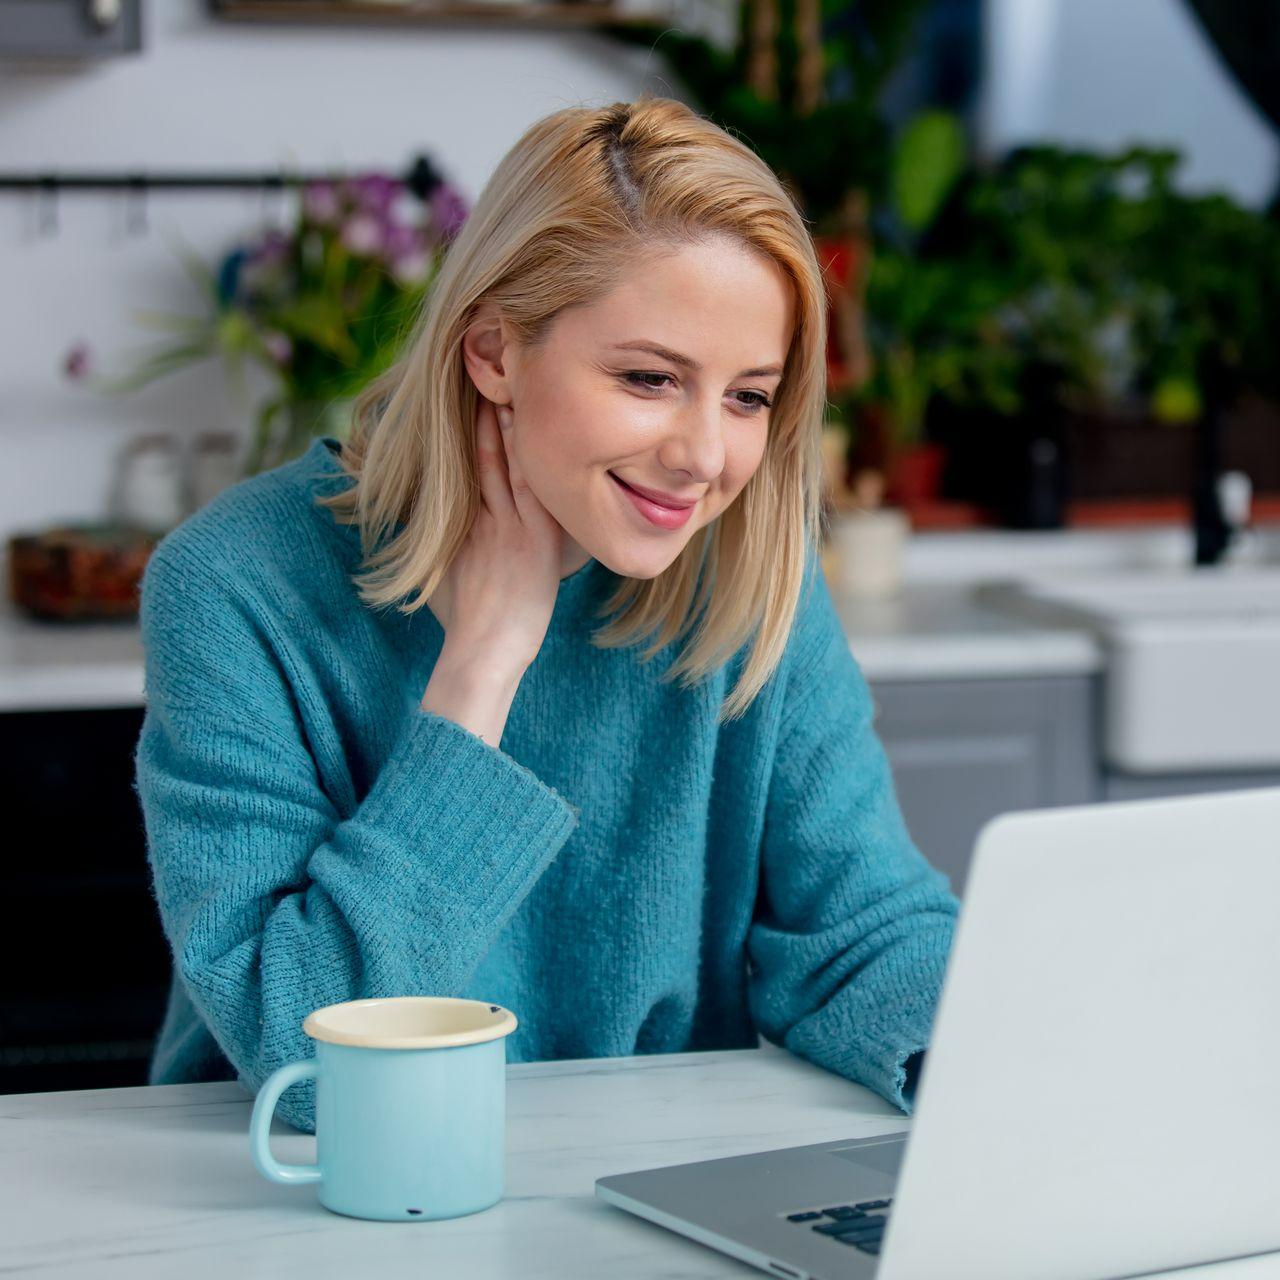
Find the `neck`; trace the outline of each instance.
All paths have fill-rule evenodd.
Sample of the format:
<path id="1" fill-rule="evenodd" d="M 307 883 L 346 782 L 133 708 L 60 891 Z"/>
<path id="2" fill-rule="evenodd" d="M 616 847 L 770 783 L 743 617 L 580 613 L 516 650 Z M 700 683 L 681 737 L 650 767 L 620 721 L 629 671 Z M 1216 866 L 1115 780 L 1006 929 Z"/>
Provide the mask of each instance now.
<path id="1" fill-rule="evenodd" d="M 590 555 L 578 544 L 566 534 L 563 539 L 560 568 L 560 575 L 562 579 L 578 571 L 591 559 Z"/>

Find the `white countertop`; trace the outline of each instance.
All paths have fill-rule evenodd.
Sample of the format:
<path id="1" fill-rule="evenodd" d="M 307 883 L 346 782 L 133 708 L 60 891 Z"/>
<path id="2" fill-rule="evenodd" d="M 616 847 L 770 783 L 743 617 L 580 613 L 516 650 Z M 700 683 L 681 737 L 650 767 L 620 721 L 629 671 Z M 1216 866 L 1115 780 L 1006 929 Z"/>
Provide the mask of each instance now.
<path id="1" fill-rule="evenodd" d="M 0 600 L 0 711 L 51 710 L 139 706 L 144 704 L 143 653 L 136 622 L 82 623 L 46 622 L 28 617 L 6 597 Z"/>
<path id="2" fill-rule="evenodd" d="M 227 1280 L 378 1276 L 419 1280 L 571 1279 L 707 1280 L 764 1274 L 754 1268 L 604 1202 L 593 1192 L 596 1177 L 664 1165 L 904 1130 L 908 1119 L 871 1092 L 764 1041 L 759 1049 L 523 1063 L 508 1065 L 506 1186 L 503 1200 L 488 1210 L 456 1219 L 389 1224 L 362 1221 L 331 1213 L 318 1203 L 315 1186 L 281 1186 L 264 1180 L 252 1164 L 247 1137 L 252 1098 L 235 1082 L 0 1096 L 5 1138 L 0 1153 L 0 1272 L 49 1280 L 173 1280 Z M 1165 1273 L 1182 1278 L 1275 1276 L 1280 1255 L 1272 1254 Z M 302 1163 L 315 1159 L 315 1139 L 275 1120 L 272 1148 L 278 1160 Z"/>
<path id="3" fill-rule="evenodd" d="M 882 600 L 853 599 L 832 585 L 832 598 L 855 657 L 868 681 L 948 679 L 1002 678 L 1089 673 L 1102 669 L 1102 649 L 1087 627 L 1031 621 L 977 603 L 972 584 L 941 581 L 907 582 L 896 596 Z"/>

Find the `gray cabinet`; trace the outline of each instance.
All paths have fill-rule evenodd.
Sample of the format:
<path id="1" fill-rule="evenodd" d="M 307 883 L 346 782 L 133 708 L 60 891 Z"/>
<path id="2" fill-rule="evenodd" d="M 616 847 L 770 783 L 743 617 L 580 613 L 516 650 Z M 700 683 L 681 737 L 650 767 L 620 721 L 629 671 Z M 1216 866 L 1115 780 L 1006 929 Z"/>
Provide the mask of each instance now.
<path id="1" fill-rule="evenodd" d="M 0 0 L 0 56 L 40 58 L 81 58 L 136 53 L 142 46 L 140 0 Z"/>
<path id="2" fill-rule="evenodd" d="M 1131 775 L 1109 771 L 1103 778 L 1103 798 L 1110 801 L 1137 800 L 1218 791 L 1280 786 L 1280 771 L 1194 773 L 1162 775 Z"/>
<path id="3" fill-rule="evenodd" d="M 1089 675 L 962 680 L 870 681 L 877 710 L 875 725 L 891 765 L 899 799 L 911 837 L 932 864 L 950 876 L 955 893 L 962 893 L 975 838 L 986 821 L 1002 812 L 1091 802 L 1101 797 L 1096 742 L 1098 679 Z"/>

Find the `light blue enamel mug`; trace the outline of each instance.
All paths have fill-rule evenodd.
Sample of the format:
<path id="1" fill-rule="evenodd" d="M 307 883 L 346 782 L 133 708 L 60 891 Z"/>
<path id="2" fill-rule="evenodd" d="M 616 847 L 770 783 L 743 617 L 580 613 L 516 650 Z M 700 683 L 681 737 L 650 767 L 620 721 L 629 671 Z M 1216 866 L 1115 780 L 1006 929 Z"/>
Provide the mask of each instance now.
<path id="1" fill-rule="evenodd" d="M 316 1042 L 316 1057 L 281 1066 L 266 1080 L 256 1096 L 250 1123 L 250 1147 L 257 1169 L 269 1180 L 288 1185 L 317 1183 L 319 1202 L 331 1212 L 378 1221 L 419 1221 L 456 1217 L 487 1209 L 503 1197 L 505 1165 L 506 1037 L 517 1028 L 517 1018 L 504 1007 L 484 1001 L 451 997 L 405 996 L 348 1001 L 318 1009 L 305 1018 L 302 1030 Z M 284 1164 L 272 1157 L 269 1144 L 271 1120 L 283 1090 L 308 1077 L 315 1077 L 316 1164 Z"/>

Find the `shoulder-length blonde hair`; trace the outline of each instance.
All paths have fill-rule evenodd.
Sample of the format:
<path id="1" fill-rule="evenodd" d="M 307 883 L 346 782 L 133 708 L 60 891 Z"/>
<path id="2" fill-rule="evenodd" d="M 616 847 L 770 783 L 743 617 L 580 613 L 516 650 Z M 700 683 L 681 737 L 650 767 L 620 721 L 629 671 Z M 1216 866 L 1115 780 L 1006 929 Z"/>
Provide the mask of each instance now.
<path id="1" fill-rule="evenodd" d="M 691 687 L 755 638 L 720 720 L 734 719 L 745 711 L 779 663 L 798 607 L 808 553 L 821 537 L 821 428 L 826 395 L 826 293 L 803 213 L 767 164 L 738 139 L 676 100 L 645 93 L 631 103 L 561 109 L 535 122 L 501 160 L 446 255 L 398 361 L 360 391 L 340 462 L 355 484 L 317 500 L 345 524 L 359 524 L 365 563 L 354 581 L 366 604 L 412 612 L 426 604 L 468 534 L 481 503 L 473 430 L 478 393 L 462 361 L 462 340 L 482 300 L 497 305 L 520 345 L 537 346 L 560 311 L 604 297 L 647 247 L 679 244 L 712 233 L 725 233 L 771 257 L 793 286 L 795 324 L 760 466 L 728 509 L 693 536 L 669 568 L 652 579 L 622 578 L 596 616 L 619 615 L 590 637 L 596 647 L 620 647 L 654 636 L 640 660 L 647 661 L 673 639 L 694 633 L 663 678 Z"/>

